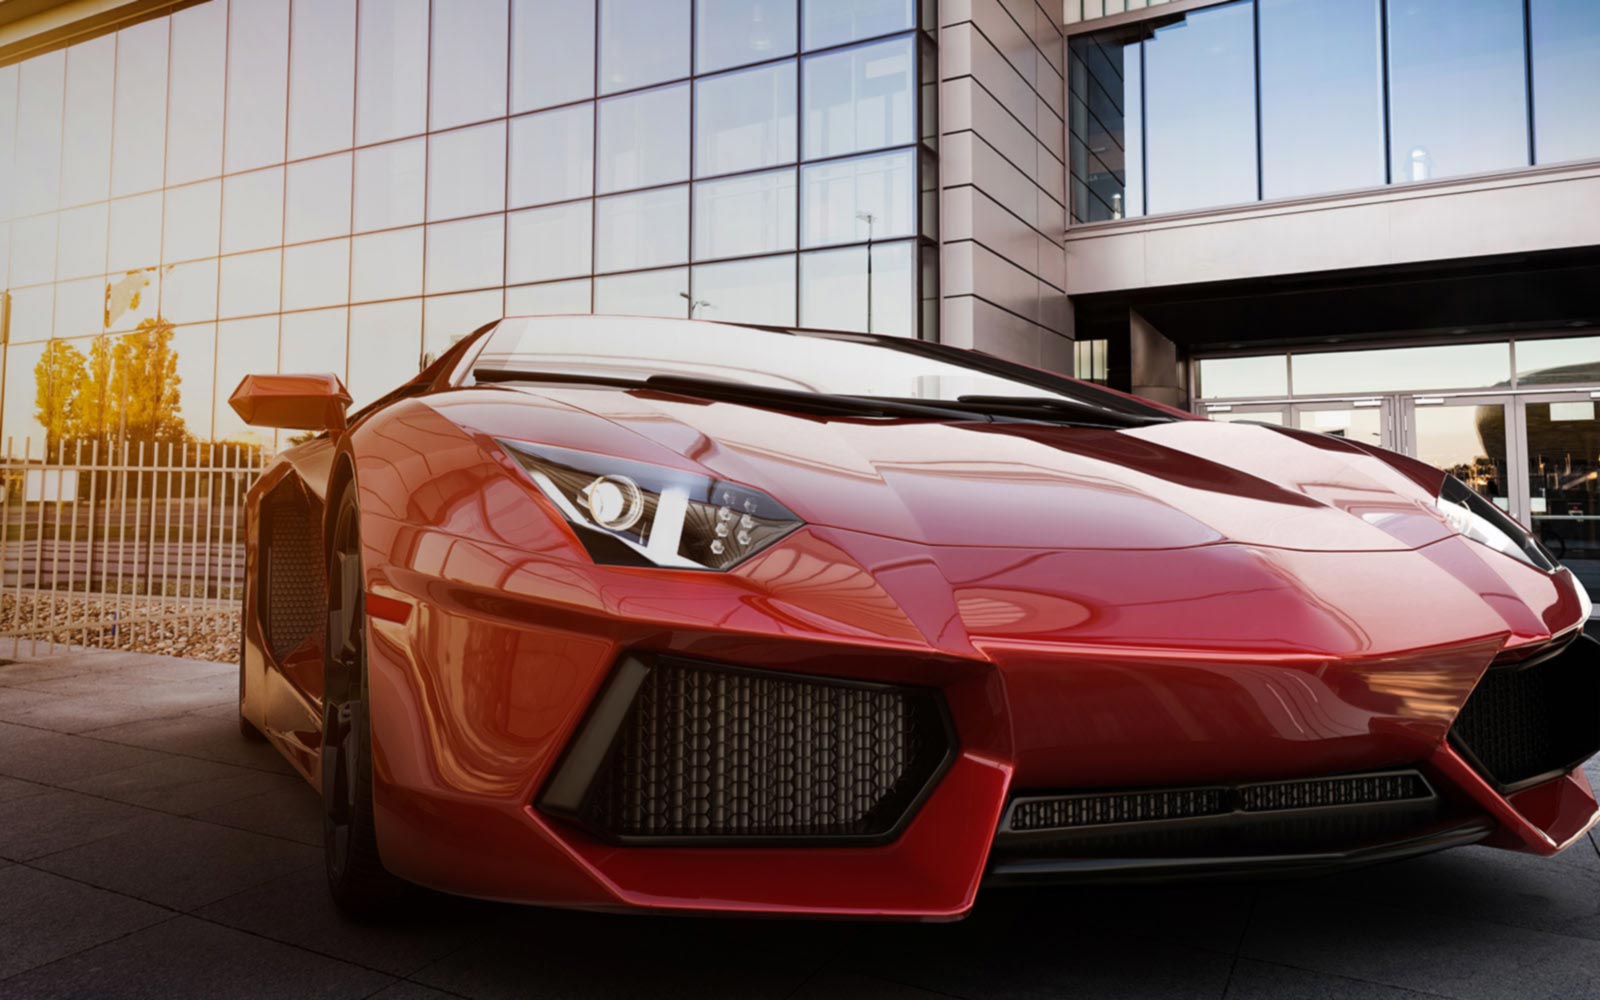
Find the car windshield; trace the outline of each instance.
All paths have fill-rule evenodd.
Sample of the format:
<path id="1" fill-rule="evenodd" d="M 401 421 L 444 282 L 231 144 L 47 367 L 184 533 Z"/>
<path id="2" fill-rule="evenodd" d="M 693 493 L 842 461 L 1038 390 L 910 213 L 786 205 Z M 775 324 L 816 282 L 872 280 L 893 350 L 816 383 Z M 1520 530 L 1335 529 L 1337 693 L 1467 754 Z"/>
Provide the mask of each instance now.
<path id="1" fill-rule="evenodd" d="M 1162 411 L 1088 385 L 983 356 L 954 351 L 917 341 L 846 334 L 797 333 L 711 322 L 631 317 L 554 316 L 504 319 L 490 334 L 473 363 L 473 370 L 630 379 L 670 376 L 720 380 L 773 389 L 843 396 L 952 402 L 1003 399 L 1044 403 L 1066 401 L 1144 417 L 1163 416 Z"/>

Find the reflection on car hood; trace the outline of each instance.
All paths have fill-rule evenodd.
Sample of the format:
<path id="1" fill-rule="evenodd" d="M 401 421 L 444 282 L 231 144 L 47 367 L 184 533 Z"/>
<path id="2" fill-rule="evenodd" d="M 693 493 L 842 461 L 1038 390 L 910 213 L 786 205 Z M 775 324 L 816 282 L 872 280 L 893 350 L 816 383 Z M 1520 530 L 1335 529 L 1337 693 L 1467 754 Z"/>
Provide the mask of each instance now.
<path id="1" fill-rule="evenodd" d="M 1233 542 L 1311 551 L 1410 550 L 1453 534 L 1429 509 L 1429 492 L 1378 456 L 1331 439 L 1287 433 L 1269 427 L 1193 420 L 1120 431 L 1029 422 L 951 423 L 908 420 L 824 419 L 729 403 L 695 401 L 668 394 L 565 385 L 465 390 L 429 400 L 459 424 L 477 431 L 681 466 L 690 462 L 713 474 L 766 490 L 809 522 L 929 544 L 1064 549 L 1169 549 Z"/>

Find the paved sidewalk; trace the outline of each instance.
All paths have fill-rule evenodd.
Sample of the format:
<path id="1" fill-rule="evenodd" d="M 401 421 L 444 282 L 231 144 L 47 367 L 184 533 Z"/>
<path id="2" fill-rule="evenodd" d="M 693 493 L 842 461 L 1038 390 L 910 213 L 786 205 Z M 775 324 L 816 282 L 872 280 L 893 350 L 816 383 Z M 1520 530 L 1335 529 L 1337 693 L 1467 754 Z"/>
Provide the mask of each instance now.
<path id="1" fill-rule="evenodd" d="M 446 899 L 394 927 L 365 927 L 342 920 L 324 894 L 316 797 L 270 750 L 237 735 L 234 666 L 131 654 L 89 652 L 0 666 L 0 998 L 97 997 L 623 997 L 928 998 L 941 997 L 1192 997 L 1213 998 L 1600 997 L 1600 852 L 1588 841 L 1549 861 L 1475 848 L 1318 880 L 1162 889 L 1037 890 L 988 893 L 968 922 L 943 926 L 635 918 L 553 912 Z"/>

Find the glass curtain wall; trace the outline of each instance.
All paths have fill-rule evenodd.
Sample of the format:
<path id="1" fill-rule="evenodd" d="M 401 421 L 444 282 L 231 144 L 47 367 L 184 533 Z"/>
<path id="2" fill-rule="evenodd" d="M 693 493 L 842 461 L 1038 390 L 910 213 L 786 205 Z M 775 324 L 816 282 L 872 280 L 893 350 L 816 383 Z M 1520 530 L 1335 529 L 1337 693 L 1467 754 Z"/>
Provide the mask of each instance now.
<path id="1" fill-rule="evenodd" d="M 23 436 L 40 442 L 230 440 L 274 443 L 237 422 L 225 398 L 247 372 L 337 371 L 360 403 L 393 387 L 462 335 L 505 314 L 626 312 L 917 336 L 930 291 L 933 215 L 918 204 L 936 185 L 931 4 L 892 0 L 214 0 L 0 69 L 0 288 L 9 291 L 10 323 L 4 375 L 3 434 L 19 452 Z"/>
<path id="2" fill-rule="evenodd" d="M 1069 136 L 1072 221 L 1081 223 L 1424 181 L 1600 156 L 1600 5 L 1588 0 L 1238 0 L 1076 37 L 1071 42 Z"/>

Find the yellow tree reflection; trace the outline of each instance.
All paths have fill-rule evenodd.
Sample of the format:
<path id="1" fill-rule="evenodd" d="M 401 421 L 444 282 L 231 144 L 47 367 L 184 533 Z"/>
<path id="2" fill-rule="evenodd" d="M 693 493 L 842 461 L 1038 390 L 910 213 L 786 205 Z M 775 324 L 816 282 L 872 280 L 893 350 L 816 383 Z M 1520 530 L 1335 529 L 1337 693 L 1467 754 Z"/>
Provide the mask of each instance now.
<path id="1" fill-rule="evenodd" d="M 102 334 L 91 340 L 88 356 L 67 341 L 52 341 L 35 367 L 37 419 L 45 431 L 47 448 L 52 455 L 64 445 L 71 451 L 80 441 L 86 449 L 98 443 L 102 455 L 120 454 L 125 444 L 131 460 L 137 458 L 142 444 L 149 460 L 155 460 L 156 446 L 186 442 L 189 438 L 180 410 L 181 398 L 173 326 L 159 316 L 141 321 L 134 332 L 117 336 Z"/>

